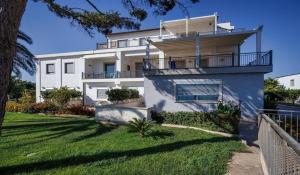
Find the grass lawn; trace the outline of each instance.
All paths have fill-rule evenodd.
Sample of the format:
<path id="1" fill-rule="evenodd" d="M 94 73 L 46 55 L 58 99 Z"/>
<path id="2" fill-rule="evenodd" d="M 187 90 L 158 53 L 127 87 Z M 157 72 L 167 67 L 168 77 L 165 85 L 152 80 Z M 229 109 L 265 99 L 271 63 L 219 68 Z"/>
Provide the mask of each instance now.
<path id="1" fill-rule="evenodd" d="M 166 128 L 159 126 L 154 126 L 152 134 L 144 138 L 139 137 L 138 133 L 128 132 L 127 126 L 121 126 L 116 128 L 103 126 L 96 124 L 93 120 L 82 118 L 67 118 L 49 117 L 29 114 L 7 113 L 5 118 L 3 132 L 0 138 L 0 174 L 77 174 L 75 175 L 84 174 L 118 174 L 122 175 L 129 174 L 189 174 L 224 174 L 226 171 L 227 163 L 233 151 L 240 151 L 245 149 L 240 141 L 232 138 L 227 138 L 194 130 L 186 129 L 178 129 Z"/>

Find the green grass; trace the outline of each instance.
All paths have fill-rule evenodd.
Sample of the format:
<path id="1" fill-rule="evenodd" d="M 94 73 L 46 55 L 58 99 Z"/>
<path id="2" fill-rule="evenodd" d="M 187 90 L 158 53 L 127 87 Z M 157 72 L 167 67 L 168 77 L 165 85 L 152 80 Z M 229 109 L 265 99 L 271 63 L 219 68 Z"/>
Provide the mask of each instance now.
<path id="1" fill-rule="evenodd" d="M 144 138 L 139 137 L 138 133 L 129 132 L 127 126 L 121 126 L 116 128 L 103 126 L 96 124 L 93 120 L 82 118 L 66 118 L 50 117 L 28 114 L 7 113 L 5 117 L 4 126 L 0 143 L 0 174 L 77 174 L 102 174 L 149 174 L 153 175 L 158 174 L 225 174 L 228 161 L 233 151 L 240 151 L 244 149 L 243 145 L 239 140 L 232 138 L 227 138 L 194 130 L 186 129 L 176 129 L 166 128 L 159 126 L 154 126 L 152 134 Z"/>

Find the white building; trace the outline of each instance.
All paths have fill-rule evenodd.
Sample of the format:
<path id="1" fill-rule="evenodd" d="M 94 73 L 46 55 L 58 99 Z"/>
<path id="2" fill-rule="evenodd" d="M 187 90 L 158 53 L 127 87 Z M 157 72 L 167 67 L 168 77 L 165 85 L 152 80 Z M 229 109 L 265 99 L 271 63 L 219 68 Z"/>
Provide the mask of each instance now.
<path id="1" fill-rule="evenodd" d="M 217 14 L 212 15 L 168 21 L 161 21 L 158 28 L 127 32 L 112 33 L 107 38 L 107 43 L 97 44 L 97 50 L 41 55 L 37 55 L 38 62 L 36 80 L 36 92 L 37 102 L 42 101 L 41 94 L 44 90 L 66 86 L 82 91 L 85 105 L 92 105 L 98 101 L 106 98 L 105 91 L 112 88 L 136 88 L 145 98 L 146 107 L 153 107 L 159 111 L 189 111 L 200 110 L 205 111 L 214 109 L 218 100 L 231 101 L 241 104 L 244 116 L 255 120 L 257 108 L 263 108 L 263 84 L 264 74 L 272 71 L 272 51 L 262 52 L 261 47 L 262 26 L 249 30 L 236 29 L 229 23 L 219 23 Z M 240 53 L 240 47 L 249 36 L 256 35 L 256 52 Z"/>
<path id="2" fill-rule="evenodd" d="M 293 74 L 282 76 L 275 78 L 276 79 L 277 79 L 279 83 L 287 88 L 292 89 L 300 89 L 300 73 L 296 73 L 298 74 Z"/>

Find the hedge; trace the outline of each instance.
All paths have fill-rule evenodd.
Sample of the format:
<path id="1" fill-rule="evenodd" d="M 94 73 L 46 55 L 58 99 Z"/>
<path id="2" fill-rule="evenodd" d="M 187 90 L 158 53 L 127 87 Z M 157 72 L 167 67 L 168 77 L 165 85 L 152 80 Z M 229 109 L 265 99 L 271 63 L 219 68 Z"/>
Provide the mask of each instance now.
<path id="1" fill-rule="evenodd" d="M 123 100 L 130 99 L 139 98 L 139 94 L 138 90 L 134 89 L 112 89 L 107 91 L 106 90 L 107 97 L 108 95 L 108 100 L 114 102 L 122 101 Z"/>
<path id="2" fill-rule="evenodd" d="M 219 109 L 215 111 L 211 112 L 177 112 L 171 113 L 173 112 L 167 112 L 153 113 L 151 118 L 159 123 L 175 124 L 198 127 L 211 130 L 224 132 L 229 133 L 236 134 L 240 131 L 238 131 L 238 127 L 240 119 L 240 110 L 236 108 L 230 108 L 228 109 Z"/>

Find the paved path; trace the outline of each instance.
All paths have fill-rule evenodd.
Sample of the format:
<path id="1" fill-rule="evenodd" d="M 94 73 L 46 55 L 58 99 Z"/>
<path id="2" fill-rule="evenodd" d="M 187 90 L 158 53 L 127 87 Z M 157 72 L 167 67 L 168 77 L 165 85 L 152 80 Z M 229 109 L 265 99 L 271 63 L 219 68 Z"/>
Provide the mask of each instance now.
<path id="1" fill-rule="evenodd" d="M 234 153 L 230 162 L 229 163 L 229 171 L 226 175 L 263 175 L 263 173 L 260 160 L 259 151 L 259 147 L 257 143 L 257 137 L 258 129 L 255 123 L 241 121 L 239 129 L 240 129 L 240 137 L 242 138 L 249 149 L 249 153 Z"/>

